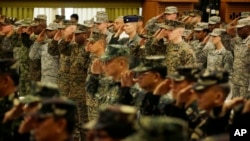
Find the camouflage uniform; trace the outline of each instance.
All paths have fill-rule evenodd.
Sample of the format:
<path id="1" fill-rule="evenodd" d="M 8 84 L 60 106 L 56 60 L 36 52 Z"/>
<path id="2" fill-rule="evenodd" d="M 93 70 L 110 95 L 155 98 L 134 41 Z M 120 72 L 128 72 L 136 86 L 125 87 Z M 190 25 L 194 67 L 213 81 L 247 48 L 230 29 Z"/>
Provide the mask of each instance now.
<path id="1" fill-rule="evenodd" d="M 170 43 L 167 45 L 166 54 L 166 63 L 168 71 L 168 74 L 172 74 L 177 70 L 175 69 L 179 66 L 193 65 L 194 64 L 196 60 L 195 61 L 195 56 L 192 50 L 188 44 L 185 42 L 183 41 L 177 44 Z"/>
<path id="2" fill-rule="evenodd" d="M 20 47 L 21 45 L 21 40 L 19 35 L 15 33 L 13 34 L 9 37 L 5 36 L 1 36 L 0 39 L 0 57 L 3 58 L 11 58 L 15 57 L 12 55 L 14 55 L 13 51 L 14 47 Z"/>
<path id="3" fill-rule="evenodd" d="M 86 52 L 83 45 L 78 45 L 78 44 L 74 42 L 64 46 L 59 46 L 59 52 L 63 54 L 70 57 L 70 62 L 69 77 L 68 82 L 69 80 L 69 88 L 70 86 L 69 92 L 67 96 L 69 98 L 75 102 L 78 108 L 77 111 L 77 120 L 78 118 L 77 126 L 76 130 L 80 131 L 81 140 L 85 140 L 85 136 L 82 130 L 81 131 L 82 124 L 87 122 L 88 121 L 88 117 L 87 112 L 88 114 L 86 103 L 86 96 L 85 83 L 87 75 L 87 72 L 90 61 L 90 53 Z"/>
<path id="4" fill-rule="evenodd" d="M 70 88 L 69 76 L 70 66 L 70 56 L 67 56 L 60 53 L 58 48 L 61 48 L 62 46 L 66 46 L 70 43 L 63 40 L 61 40 L 58 44 L 58 41 L 52 40 L 49 44 L 48 49 L 48 53 L 52 56 L 58 56 L 59 54 L 59 66 L 57 82 L 58 87 L 60 90 L 63 96 L 68 96 Z"/>
<path id="5" fill-rule="evenodd" d="M 48 43 L 52 41 L 50 40 L 46 40 L 48 41 L 40 42 L 36 42 L 31 46 L 29 54 L 30 59 L 34 60 L 35 59 L 41 59 L 41 82 L 57 84 L 57 77 L 59 64 L 59 60 L 58 56 L 52 56 L 48 54 Z"/>
<path id="6" fill-rule="evenodd" d="M 250 82 L 250 59 L 250 36 L 247 37 L 247 38 L 238 43 L 234 46 L 234 55 L 233 70 L 232 79 L 233 87 L 232 91 L 233 97 L 236 97 L 241 96 L 247 98 L 249 98 L 250 94 L 249 88 Z M 247 25 L 249 25 L 250 21 L 250 20 L 244 19 L 238 21 L 238 25 L 235 27 L 239 27 L 237 28 Z"/>

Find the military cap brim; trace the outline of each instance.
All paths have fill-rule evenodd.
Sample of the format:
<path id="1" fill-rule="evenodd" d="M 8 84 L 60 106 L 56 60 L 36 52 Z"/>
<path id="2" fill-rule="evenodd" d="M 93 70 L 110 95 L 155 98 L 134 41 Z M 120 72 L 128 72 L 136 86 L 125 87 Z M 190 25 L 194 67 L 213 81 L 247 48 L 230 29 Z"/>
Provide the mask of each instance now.
<path id="1" fill-rule="evenodd" d="M 175 28 L 172 26 L 167 25 L 163 23 L 157 25 L 159 26 L 159 27 L 163 29 L 172 30 Z"/>
<path id="2" fill-rule="evenodd" d="M 41 101 L 41 98 L 37 97 L 39 96 L 28 95 L 26 96 L 21 99 L 20 98 L 20 103 L 23 104 L 28 104 Z"/>
<path id="3" fill-rule="evenodd" d="M 200 79 L 199 78 L 198 82 L 193 85 L 193 89 L 196 91 L 200 91 L 205 90 L 205 89 L 218 83 L 218 81 L 216 80 L 211 80 L 207 81 L 209 80 L 203 81 Z"/>

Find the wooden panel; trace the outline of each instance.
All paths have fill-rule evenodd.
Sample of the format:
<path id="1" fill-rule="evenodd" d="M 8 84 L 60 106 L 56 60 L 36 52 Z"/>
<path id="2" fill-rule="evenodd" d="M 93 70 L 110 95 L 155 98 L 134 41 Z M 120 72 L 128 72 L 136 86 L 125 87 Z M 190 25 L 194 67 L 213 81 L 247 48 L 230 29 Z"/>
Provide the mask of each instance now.
<path id="1" fill-rule="evenodd" d="M 235 18 L 238 18 L 236 17 L 240 16 L 240 13 L 243 11 L 249 11 L 250 9 L 250 3 L 226 3 L 225 10 L 225 21 L 228 22 L 229 22 Z"/>
<path id="2" fill-rule="evenodd" d="M 142 14 L 144 18 L 144 22 L 148 21 L 149 19 L 155 16 L 159 13 L 158 10 L 158 2 L 155 2 L 147 1 L 143 3 L 142 10 Z"/>
<path id="3" fill-rule="evenodd" d="M 18 19 L 22 19 L 29 18 L 33 19 L 33 15 L 34 11 L 33 13 L 33 8 L 26 8 L 10 7 L 2 7 L 2 15 L 6 15 L 8 17 L 14 17 Z"/>
<path id="4" fill-rule="evenodd" d="M 106 8 L 106 13 L 107 11 L 110 20 L 115 20 L 118 16 L 133 15 L 139 15 L 139 7 L 137 8 Z"/>

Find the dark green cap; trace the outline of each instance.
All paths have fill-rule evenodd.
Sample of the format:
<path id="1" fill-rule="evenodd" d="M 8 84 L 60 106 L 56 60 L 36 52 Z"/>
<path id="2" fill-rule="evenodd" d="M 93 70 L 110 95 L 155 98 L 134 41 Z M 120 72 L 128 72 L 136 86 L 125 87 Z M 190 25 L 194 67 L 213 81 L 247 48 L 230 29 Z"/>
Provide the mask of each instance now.
<path id="1" fill-rule="evenodd" d="M 185 23 L 179 21 L 167 20 L 166 19 L 165 23 L 163 23 L 159 24 L 160 28 L 171 30 L 178 28 L 185 28 Z"/>
<path id="2" fill-rule="evenodd" d="M 13 65 L 14 65 L 16 61 L 14 59 L 10 59 L 6 58 L 7 59 L 1 59 L 0 57 L 0 73 L 3 73 L 8 72 L 13 69 L 14 69 Z"/>
<path id="3" fill-rule="evenodd" d="M 132 69 L 132 71 L 137 72 L 141 72 L 148 71 L 154 68 L 158 68 L 162 67 L 160 68 L 166 67 L 166 65 L 164 65 L 165 60 L 165 56 L 158 55 L 155 55 L 151 56 L 147 56 L 143 58 L 141 58 L 139 62 L 140 62 L 139 64 Z"/>
<path id="4" fill-rule="evenodd" d="M 125 56 L 129 56 L 129 51 L 128 47 L 127 47 L 123 45 L 111 44 L 112 45 L 108 45 L 106 48 L 104 55 L 101 56 L 100 59 L 105 62 L 106 61 L 108 61 L 116 57 Z"/>
<path id="5" fill-rule="evenodd" d="M 179 82 L 188 79 L 186 80 L 196 81 L 197 78 L 199 73 L 200 73 L 201 70 L 198 67 L 194 66 L 181 66 L 183 67 L 179 67 L 175 70 L 177 71 L 172 75 L 168 77 L 172 78 L 175 81 Z"/>
<path id="6" fill-rule="evenodd" d="M 33 117 L 36 117 L 41 118 L 53 116 L 60 117 L 74 118 L 74 117 L 76 113 L 76 104 L 72 101 L 66 98 L 58 97 L 54 98 L 48 99 L 42 101 L 41 103 L 41 107 L 39 109 L 36 113 L 32 114 Z"/>
<path id="7" fill-rule="evenodd" d="M 98 118 L 97 119 L 97 120 L 89 122 L 90 123 L 86 124 L 85 128 L 99 130 L 106 130 L 111 137 L 116 138 L 123 138 L 135 132 L 136 128 L 136 124 L 137 110 L 135 107 L 124 105 L 111 105 L 100 109 Z"/>
<path id="8" fill-rule="evenodd" d="M 217 84 L 221 84 L 228 83 L 229 79 L 229 72 L 226 71 L 222 69 L 218 68 L 212 68 L 214 69 L 209 69 L 208 71 L 208 69 L 202 72 L 199 76 L 196 83 L 193 85 L 193 89 L 196 91 L 200 91 L 205 89 L 209 87 Z"/>
<path id="9" fill-rule="evenodd" d="M 126 141 L 186 141 L 188 137 L 188 127 L 187 123 L 182 120 L 177 118 L 165 117 L 157 116 L 159 117 L 143 117 L 138 121 L 139 127 L 139 131 L 137 131 L 137 133 L 124 140 Z"/>
<path id="10" fill-rule="evenodd" d="M 91 42 L 95 42 L 101 39 L 106 39 L 107 35 L 103 34 L 101 34 L 101 33 L 97 31 L 93 31 L 90 36 L 87 40 Z"/>

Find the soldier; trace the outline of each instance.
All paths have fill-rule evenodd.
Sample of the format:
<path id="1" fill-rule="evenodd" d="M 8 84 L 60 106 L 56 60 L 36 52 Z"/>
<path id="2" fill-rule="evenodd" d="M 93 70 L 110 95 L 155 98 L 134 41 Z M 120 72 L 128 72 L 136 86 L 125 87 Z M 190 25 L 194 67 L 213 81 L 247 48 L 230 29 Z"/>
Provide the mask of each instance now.
<path id="1" fill-rule="evenodd" d="M 213 16 L 209 18 L 209 23 L 208 21 L 209 26 L 208 24 L 209 30 L 209 32 L 212 32 L 214 28 L 220 28 L 221 20 L 221 18 L 217 16 Z"/>
<path id="2" fill-rule="evenodd" d="M 130 15 L 123 17 L 124 23 L 125 23 L 124 28 L 125 33 L 128 34 L 129 37 L 128 38 L 124 38 L 120 40 L 119 39 L 119 44 L 125 45 L 129 48 L 130 52 L 130 59 L 131 61 L 130 68 L 132 68 L 137 64 L 139 63 L 137 58 L 143 57 L 145 49 L 144 51 L 144 49 L 140 47 L 140 43 L 141 39 L 138 34 L 137 32 L 138 16 Z"/>
<path id="3" fill-rule="evenodd" d="M 47 16 L 45 15 L 37 15 L 37 18 L 36 16 L 35 21 L 36 23 L 32 25 L 33 27 L 33 31 L 34 35 L 28 36 L 27 35 L 25 40 L 27 40 L 25 44 L 26 44 L 25 46 L 29 48 L 33 45 L 37 37 L 47 26 L 46 22 L 47 18 Z M 41 81 L 41 59 L 33 59 L 35 60 L 30 60 L 29 67 L 29 71 L 30 79 L 34 81 Z"/>
<path id="4" fill-rule="evenodd" d="M 72 14 L 70 17 L 70 21 L 73 25 L 77 25 L 78 23 L 78 18 L 79 20 L 78 14 Z"/>
<path id="5" fill-rule="evenodd" d="M 80 132 L 80 137 L 83 141 L 85 139 L 85 135 L 82 131 L 81 128 L 81 124 L 86 123 L 88 120 L 87 112 L 86 99 L 85 80 L 86 82 L 88 68 L 90 61 L 90 56 L 89 52 L 86 51 L 85 48 L 86 41 L 89 36 L 90 32 L 88 27 L 81 26 L 83 27 L 80 31 L 79 29 L 74 32 L 74 33 L 69 35 L 66 40 L 67 40 L 67 45 L 63 46 L 59 46 L 59 50 L 63 55 L 70 56 L 69 75 L 69 79 L 66 81 L 69 81 L 69 93 L 65 96 L 68 98 L 74 101 L 78 107 L 77 112 L 77 132 Z"/>
<path id="6" fill-rule="evenodd" d="M 40 59 L 41 61 L 41 82 L 57 84 L 57 76 L 59 65 L 59 57 L 57 56 L 51 56 L 48 52 L 48 45 L 49 43 L 56 33 L 58 29 L 59 25 L 56 23 L 51 23 L 46 29 L 41 32 L 36 40 L 32 46 L 31 46 L 29 54 L 30 59 L 34 60 L 35 59 Z M 47 35 L 47 38 L 44 36 Z"/>
<path id="7" fill-rule="evenodd" d="M 42 105 L 40 109 L 35 113 L 31 115 L 33 120 L 34 120 L 34 127 L 33 131 L 34 137 L 36 141 L 68 141 L 72 140 L 72 134 L 74 130 L 75 124 L 76 122 L 74 117 L 76 114 L 76 106 L 74 102 L 70 100 L 63 98 L 53 98 L 46 100 L 42 101 Z"/>
<path id="8" fill-rule="evenodd" d="M 201 116 L 205 117 L 204 118 L 200 123 L 194 130 L 194 131 L 191 135 L 191 139 L 198 139 L 202 137 L 221 134 L 224 133 L 228 132 L 227 128 L 226 128 L 229 124 L 230 110 L 225 110 L 228 109 L 227 104 L 223 104 L 228 95 L 230 91 L 230 86 L 228 82 L 229 80 L 229 73 L 226 71 L 219 69 L 213 69 L 209 70 L 206 70 L 202 72 L 198 78 L 197 82 L 193 85 L 193 90 L 194 92 L 197 96 L 198 106 L 201 110 L 205 110 L 205 114 L 204 112 Z"/>
<path id="9" fill-rule="evenodd" d="M 187 141 L 188 139 L 188 127 L 187 123 L 179 119 L 167 117 L 163 117 L 159 116 L 157 117 L 144 117 L 138 121 L 138 131 L 134 134 L 126 138 L 125 141 L 178 141 Z"/>
<path id="10" fill-rule="evenodd" d="M 178 8 L 174 6 L 168 6 L 167 8 L 166 6 L 164 13 L 162 13 L 159 15 L 147 21 L 145 28 L 148 34 L 153 35 L 159 28 L 159 27 L 156 23 L 158 22 L 156 21 L 163 17 L 165 21 L 166 20 L 177 20 L 178 18 Z"/>
<path id="11" fill-rule="evenodd" d="M 103 55 L 105 51 L 106 45 L 106 35 L 102 34 L 101 34 L 98 32 L 92 32 L 91 36 L 86 40 L 88 41 L 86 46 L 87 46 L 88 49 L 87 49 L 91 54 L 91 60 L 88 69 L 88 75 L 86 80 L 86 84 L 85 86 L 86 90 L 87 100 L 86 100 L 88 108 L 88 112 L 89 120 L 95 119 L 96 118 L 98 114 L 97 109 L 98 111 L 98 100 L 96 97 L 97 94 L 98 96 L 98 91 L 103 85 L 107 85 L 107 83 L 99 83 L 99 79 L 100 80 L 104 79 L 105 76 L 103 74 L 102 63 L 99 59 L 99 57 Z"/>
<path id="12" fill-rule="evenodd" d="M 237 43 L 234 47 L 234 56 L 233 69 L 232 80 L 233 86 L 232 93 L 233 97 L 242 97 L 249 98 L 250 92 L 250 72 L 249 74 L 250 67 L 249 69 L 250 63 L 249 57 L 250 53 L 250 28 L 250 20 L 248 19 L 241 19 L 240 21 L 239 19 L 237 26 L 236 26 L 238 34 L 241 39 L 241 41 Z"/>
<path id="13" fill-rule="evenodd" d="M 123 16 L 119 16 L 119 17 L 115 19 L 113 29 L 114 34 L 113 32 L 114 36 L 112 37 L 114 38 L 118 37 L 118 40 L 123 38 L 127 38 L 128 36 L 124 31 L 124 23 Z"/>
<path id="14" fill-rule="evenodd" d="M 212 69 L 210 68 L 218 67 L 226 70 L 231 73 L 232 69 L 233 61 L 233 56 L 231 52 L 225 49 L 225 48 L 221 40 L 221 36 L 222 32 L 226 32 L 224 30 L 219 28 L 215 28 L 212 33 L 210 33 L 211 42 L 215 47 L 215 49 L 211 50 L 206 51 L 208 52 L 204 52 L 204 51 L 200 54 L 199 59 L 203 60 L 204 60 L 202 67 L 203 66 L 205 66 L 204 64 L 205 64 L 207 69 Z M 206 56 L 202 56 L 202 55 L 204 55 Z M 202 57 L 203 57 L 205 58 L 203 59 Z"/>
<path id="15" fill-rule="evenodd" d="M 102 107 L 106 105 L 117 103 L 126 104 L 130 104 L 132 97 L 127 98 L 122 95 L 120 95 L 121 81 L 121 75 L 129 70 L 129 52 L 127 47 L 120 45 L 108 45 L 104 54 L 105 55 L 102 55 L 100 59 L 104 64 L 104 74 L 112 79 L 112 83 L 107 83 L 100 93 L 98 97 L 99 101 L 99 107 Z M 105 80 L 108 81 L 110 80 Z"/>
<path id="16" fill-rule="evenodd" d="M 162 28 L 166 29 L 169 42 L 167 45 L 166 50 L 166 63 L 168 70 L 168 75 L 169 75 L 173 74 L 178 66 L 183 66 L 194 65 L 195 61 L 196 61 L 194 53 L 189 45 L 182 39 L 182 35 L 185 29 L 184 27 L 184 23 L 177 21 L 168 21 L 166 25 L 162 25 Z"/>
<path id="17" fill-rule="evenodd" d="M 104 140 L 115 141 L 119 141 L 135 133 L 136 129 L 136 115 L 137 109 L 133 107 L 129 106 L 121 105 L 111 105 L 113 106 L 109 106 L 100 109 L 99 115 L 97 120 L 93 121 L 93 123 L 88 123 L 93 125 L 89 126 L 91 125 L 86 125 L 84 126 L 89 128 L 87 129 L 93 130 L 93 139 L 96 140 Z"/>
<path id="18" fill-rule="evenodd" d="M 108 16 L 106 12 L 102 11 L 98 11 L 96 17 L 96 21 L 94 21 L 95 24 L 97 29 L 103 34 L 107 35 L 106 41 L 107 45 L 111 40 L 111 38 L 113 34 L 108 30 Z"/>
<path id="19" fill-rule="evenodd" d="M 0 104 L 0 108 L 1 112 L 0 113 L 0 120 L 1 122 L 0 127 L 0 131 L 1 137 L 0 135 L 0 140 L 13 140 L 16 134 L 16 130 L 15 123 L 14 121 L 11 121 L 3 123 L 5 115 L 6 112 L 10 110 L 13 106 L 14 102 L 14 99 L 17 98 L 17 94 L 16 94 L 19 81 L 19 77 L 17 73 L 16 69 L 13 68 L 13 64 L 16 62 L 12 59 L 0 59 L 0 83 L 1 81 L 0 90 L 0 98 L 1 96 Z"/>
<path id="20" fill-rule="evenodd" d="M 199 56 L 203 49 L 206 43 L 206 41 L 208 34 L 209 30 L 208 32 L 208 23 L 202 22 L 195 24 L 194 32 L 195 38 L 196 40 L 191 41 L 191 43 L 190 44 L 195 54 L 197 61 L 197 63 L 200 63 L 201 61 L 199 57 Z"/>
<path id="21" fill-rule="evenodd" d="M 161 94 L 155 94 L 154 92 L 158 85 L 159 85 L 165 81 L 167 81 L 165 77 L 166 77 L 167 73 L 166 67 L 163 62 L 165 61 L 165 57 L 163 56 L 146 56 L 145 58 L 141 58 L 140 62 L 141 63 L 131 70 L 133 72 L 128 72 L 123 75 L 122 76 L 121 87 L 122 85 L 121 91 L 121 95 L 129 97 L 134 97 L 132 101 L 132 98 L 130 104 L 135 105 L 133 106 L 139 107 L 140 113 L 142 115 L 160 115 L 159 108 L 158 106 L 160 102 Z M 135 85 L 136 82 L 142 90 L 135 94 L 132 94 L 129 92 L 131 87 Z M 171 89 L 166 87 L 165 89 Z"/>

